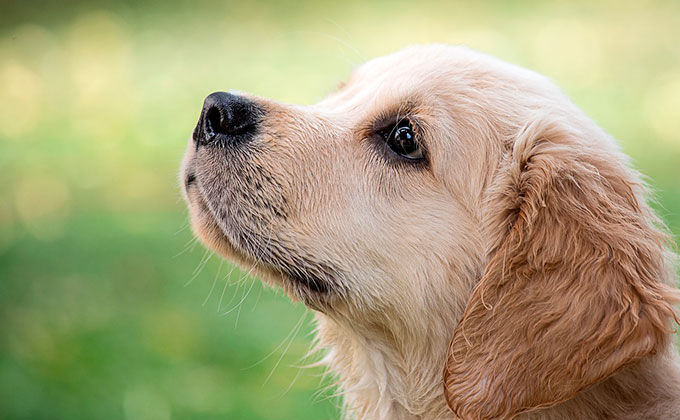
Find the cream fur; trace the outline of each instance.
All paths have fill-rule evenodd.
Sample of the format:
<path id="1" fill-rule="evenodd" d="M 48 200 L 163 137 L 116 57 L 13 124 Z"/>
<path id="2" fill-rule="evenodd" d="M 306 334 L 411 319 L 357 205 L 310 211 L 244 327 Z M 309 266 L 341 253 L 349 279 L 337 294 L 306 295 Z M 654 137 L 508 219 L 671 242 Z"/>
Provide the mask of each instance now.
<path id="1" fill-rule="evenodd" d="M 254 265 L 264 281 L 281 288 L 316 311 L 318 348 L 326 354 L 322 361 L 336 376 L 348 419 L 379 420 L 427 420 L 459 418 L 584 419 L 680 419 L 680 369 L 671 331 L 676 316 L 671 307 L 679 301 L 673 257 L 661 224 L 647 204 L 646 188 L 612 139 L 545 78 L 532 72 L 459 46 L 429 45 L 410 48 L 363 64 L 342 88 L 316 105 L 302 107 L 250 96 L 266 110 L 254 147 L 244 152 L 188 145 L 181 177 L 192 171 L 198 182 L 185 190 L 195 232 L 212 250 L 249 268 Z M 389 155 L 374 135 L 376 120 L 413 117 L 427 153 L 427 164 L 418 166 Z M 314 293 L 290 276 L 291 265 L 332 286 L 327 294 Z"/>

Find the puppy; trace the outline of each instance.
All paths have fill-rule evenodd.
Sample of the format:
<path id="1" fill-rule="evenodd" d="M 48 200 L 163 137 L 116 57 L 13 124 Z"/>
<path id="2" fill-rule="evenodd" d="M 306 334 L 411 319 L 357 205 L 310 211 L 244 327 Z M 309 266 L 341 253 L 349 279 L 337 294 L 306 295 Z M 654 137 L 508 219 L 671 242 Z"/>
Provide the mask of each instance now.
<path id="1" fill-rule="evenodd" d="M 317 312 L 318 345 L 326 350 L 324 362 L 337 376 L 348 419 L 680 419 L 680 371 L 672 333 L 677 319 L 673 307 L 680 300 L 669 242 L 662 225 L 648 205 L 645 186 L 612 139 L 542 76 L 465 48 L 435 45 L 414 47 L 361 65 L 341 88 L 314 106 L 288 105 L 246 94 L 215 93 L 207 97 L 180 171 L 194 231 L 211 250 L 250 269 L 253 265 L 264 282 L 278 287 Z"/>

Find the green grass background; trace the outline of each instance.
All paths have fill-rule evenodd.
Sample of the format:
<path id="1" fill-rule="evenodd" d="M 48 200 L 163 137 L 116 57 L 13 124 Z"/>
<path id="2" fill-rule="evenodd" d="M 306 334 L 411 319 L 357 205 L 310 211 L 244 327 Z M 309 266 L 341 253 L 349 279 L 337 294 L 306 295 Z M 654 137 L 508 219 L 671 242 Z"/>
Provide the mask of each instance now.
<path id="1" fill-rule="evenodd" d="M 239 89 L 289 102 L 313 103 L 329 92 L 361 62 L 417 42 L 465 44 L 538 71 L 554 79 L 596 121 L 614 135 L 657 191 L 659 213 L 677 235 L 680 227 L 680 1 L 439 2 L 333 2 L 95 1 L 1 2 L 0 11 L 0 419 L 337 419 L 338 402 L 329 391 L 320 392 L 322 370 L 297 368 L 310 343 L 311 314 L 242 272 L 206 253 L 201 245 L 193 243 L 177 181 L 178 164 L 205 96 L 215 90 Z"/>

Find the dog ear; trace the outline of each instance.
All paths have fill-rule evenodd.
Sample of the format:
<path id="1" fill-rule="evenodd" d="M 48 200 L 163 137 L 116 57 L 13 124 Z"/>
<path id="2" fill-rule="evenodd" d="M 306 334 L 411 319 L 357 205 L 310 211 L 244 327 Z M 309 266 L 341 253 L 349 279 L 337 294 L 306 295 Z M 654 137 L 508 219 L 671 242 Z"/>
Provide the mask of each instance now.
<path id="1" fill-rule="evenodd" d="M 655 219 L 646 205 L 639 206 L 636 195 L 641 196 L 634 172 L 609 153 L 603 157 L 602 144 L 583 142 L 584 136 L 558 121 L 539 118 L 523 128 L 507 158 L 505 167 L 488 199 L 494 219 L 487 222 L 488 229 L 501 233 L 489 252 L 490 260 L 468 303 L 448 349 L 444 377 L 445 395 L 450 409 L 463 420 L 511 418 L 521 413 L 551 406 L 570 399 L 581 390 L 606 378 L 625 364 L 661 349 L 670 339 L 672 320 L 678 321 L 671 305 L 679 300 L 678 291 L 664 284 L 669 272 L 664 261 L 665 236 L 654 227 Z"/>

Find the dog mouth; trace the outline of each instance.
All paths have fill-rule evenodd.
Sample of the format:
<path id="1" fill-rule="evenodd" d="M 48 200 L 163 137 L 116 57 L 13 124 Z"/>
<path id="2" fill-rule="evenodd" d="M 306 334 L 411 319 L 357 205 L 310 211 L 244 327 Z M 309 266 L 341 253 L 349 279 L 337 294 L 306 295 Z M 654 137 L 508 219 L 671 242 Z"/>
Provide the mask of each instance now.
<path id="1" fill-rule="evenodd" d="M 313 244 L 315 240 L 299 233 L 307 218 L 291 201 L 289 184 L 294 173 L 281 173 L 268 162 L 274 152 L 264 139 L 271 135 L 263 121 L 264 107 L 251 99 L 231 94 L 217 92 L 206 97 L 200 118 L 186 151 L 181 179 L 184 195 L 190 207 L 191 221 L 195 232 L 205 245 L 222 256 L 255 273 L 264 281 L 280 287 L 291 296 L 316 309 L 322 307 L 335 296 L 344 296 L 341 265 L 330 261 Z"/>
<path id="2" fill-rule="evenodd" d="M 190 172 L 185 176 L 184 181 L 185 190 L 188 190 L 193 185 L 196 183 L 196 176 L 194 172 Z"/>
<path id="3" fill-rule="evenodd" d="M 186 199 L 193 211 L 191 217 L 195 232 L 205 245 L 225 258 L 258 274 L 261 279 L 283 288 L 292 297 L 298 299 L 313 309 L 322 310 L 328 307 L 335 296 L 344 295 L 340 279 L 343 275 L 337 265 L 314 258 L 311 253 L 303 251 L 300 246 L 283 239 L 276 232 L 272 232 L 266 237 L 242 226 L 242 221 L 230 220 L 220 216 L 212 209 L 194 169 L 189 166 L 183 178 Z"/>

